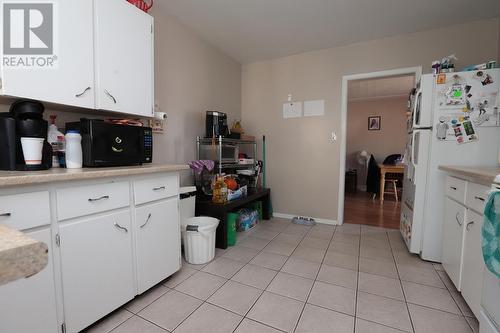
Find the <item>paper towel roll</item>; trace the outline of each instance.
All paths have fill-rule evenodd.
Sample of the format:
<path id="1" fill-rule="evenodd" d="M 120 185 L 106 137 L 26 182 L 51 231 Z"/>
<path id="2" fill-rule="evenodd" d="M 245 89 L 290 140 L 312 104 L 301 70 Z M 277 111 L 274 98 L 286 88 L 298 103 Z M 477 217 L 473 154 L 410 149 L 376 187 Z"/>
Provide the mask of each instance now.
<path id="1" fill-rule="evenodd" d="M 163 112 L 154 112 L 154 118 L 157 119 L 162 120 L 166 120 L 167 118 L 167 114 Z"/>

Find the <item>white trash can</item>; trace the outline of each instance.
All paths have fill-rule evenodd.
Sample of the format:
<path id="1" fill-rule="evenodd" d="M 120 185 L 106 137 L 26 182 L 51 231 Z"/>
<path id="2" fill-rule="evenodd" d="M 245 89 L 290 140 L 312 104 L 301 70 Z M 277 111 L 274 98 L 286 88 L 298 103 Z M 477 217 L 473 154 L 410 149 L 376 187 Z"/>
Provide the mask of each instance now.
<path id="1" fill-rule="evenodd" d="M 215 247 L 216 229 L 219 223 L 218 219 L 210 217 L 193 217 L 182 220 L 181 230 L 184 247 L 185 258 L 188 263 L 195 264 L 204 264 L 210 262 L 215 257 Z"/>

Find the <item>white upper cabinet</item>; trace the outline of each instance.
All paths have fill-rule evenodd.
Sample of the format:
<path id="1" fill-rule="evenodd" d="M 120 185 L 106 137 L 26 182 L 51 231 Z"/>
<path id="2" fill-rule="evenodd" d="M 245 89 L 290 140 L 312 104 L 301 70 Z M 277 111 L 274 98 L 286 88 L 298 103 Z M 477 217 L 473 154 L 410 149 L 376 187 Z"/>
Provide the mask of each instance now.
<path id="1" fill-rule="evenodd" d="M 2 84 L 2 94 L 15 97 L 27 98 L 79 107 L 94 108 L 95 102 L 93 43 L 93 2 L 88 0 L 60 0 L 54 2 L 53 9 L 53 54 L 58 58 L 54 62 L 54 67 L 26 68 L 3 66 L 1 74 Z M 17 44 L 22 42 L 25 47 L 36 44 L 27 38 Z"/>
<path id="2" fill-rule="evenodd" d="M 153 18 L 123 0 L 99 0 L 95 2 L 95 48 L 96 70 L 96 95 L 97 109 L 114 111 L 142 116 L 153 116 Z"/>
<path id="3" fill-rule="evenodd" d="M 3 58 L 0 64 L 0 94 L 14 97 L 34 99 L 58 104 L 110 111 L 146 117 L 153 117 L 154 93 L 153 18 L 124 0 L 55 0 L 53 7 L 53 54 L 58 58 L 54 62 L 55 66 L 15 68 L 3 65 Z M 13 40 L 13 46 L 28 45 L 22 37 L 20 41 Z M 24 59 L 31 58 L 30 54 L 19 57 Z M 32 46 L 31 35 L 24 33 L 31 38 L 26 38 Z M 15 22 L 22 22 L 22 18 L 18 18 Z"/>

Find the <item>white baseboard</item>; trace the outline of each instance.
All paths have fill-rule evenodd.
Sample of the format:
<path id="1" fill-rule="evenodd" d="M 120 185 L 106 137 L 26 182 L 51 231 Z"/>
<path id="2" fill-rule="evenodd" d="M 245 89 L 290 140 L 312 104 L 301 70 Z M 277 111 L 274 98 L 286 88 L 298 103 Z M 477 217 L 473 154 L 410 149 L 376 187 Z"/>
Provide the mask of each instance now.
<path id="1" fill-rule="evenodd" d="M 317 223 L 332 225 L 338 225 L 338 223 L 336 220 L 319 218 L 311 217 L 309 218 L 313 218 Z M 273 216 L 276 217 L 280 218 L 291 219 L 297 216 L 297 215 L 288 214 L 282 213 L 273 212 Z"/>

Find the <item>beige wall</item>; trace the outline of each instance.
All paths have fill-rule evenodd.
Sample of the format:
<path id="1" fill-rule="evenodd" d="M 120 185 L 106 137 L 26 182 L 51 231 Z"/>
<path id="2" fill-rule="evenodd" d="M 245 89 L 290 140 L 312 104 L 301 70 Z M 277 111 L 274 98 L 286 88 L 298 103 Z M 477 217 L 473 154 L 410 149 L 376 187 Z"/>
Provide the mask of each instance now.
<path id="1" fill-rule="evenodd" d="M 435 30 L 365 42 L 244 65 L 242 76 L 242 112 L 243 124 L 247 131 L 256 135 L 266 134 L 268 141 L 268 181 L 272 191 L 274 212 L 305 215 L 336 220 L 338 211 L 338 187 L 340 142 L 330 142 L 331 131 L 340 132 L 341 82 L 343 75 L 422 65 L 425 73 L 433 60 L 455 53 L 459 59 L 457 68 L 473 63 L 484 62 L 497 56 L 498 19 L 481 21 Z M 292 119 L 282 120 L 282 105 L 290 92 L 296 101 L 326 99 L 326 115 L 322 117 Z"/>
<path id="2" fill-rule="evenodd" d="M 498 20 L 499 21 L 498 24 L 498 47 L 497 62 L 497 66 L 500 66 L 500 16 Z"/>
<path id="3" fill-rule="evenodd" d="M 154 137 L 154 161 L 165 163 L 184 163 L 195 159 L 196 136 L 204 135 L 205 111 L 210 110 L 217 110 L 228 113 L 230 120 L 241 118 L 241 65 L 202 40 L 171 16 L 165 15 L 162 11 L 152 12 L 155 17 L 155 97 L 163 111 L 169 113 L 165 133 Z"/>
<path id="4" fill-rule="evenodd" d="M 377 162 L 382 163 L 386 156 L 393 154 L 403 154 L 407 138 L 406 124 L 407 96 L 398 97 L 350 101 L 348 105 L 347 122 L 347 142 L 346 169 L 352 168 L 358 170 L 358 188 L 365 184 L 366 177 L 365 172 L 365 167 L 361 165 L 357 162 L 357 156 L 358 152 L 365 150 L 376 158 Z M 381 116 L 381 131 L 368 131 L 368 116 Z"/>

